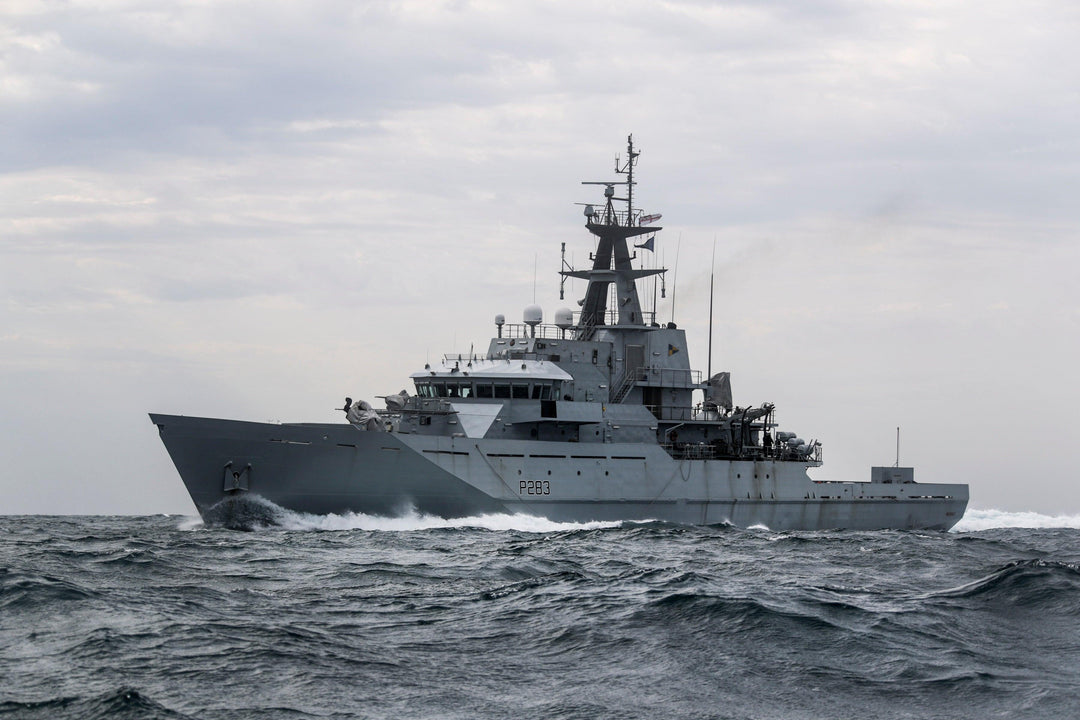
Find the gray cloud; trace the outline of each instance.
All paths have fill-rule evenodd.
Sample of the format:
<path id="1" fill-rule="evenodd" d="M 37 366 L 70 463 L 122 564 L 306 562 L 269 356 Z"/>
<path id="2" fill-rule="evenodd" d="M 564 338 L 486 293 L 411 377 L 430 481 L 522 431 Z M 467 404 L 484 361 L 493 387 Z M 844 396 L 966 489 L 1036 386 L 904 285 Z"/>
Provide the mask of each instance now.
<path id="1" fill-rule="evenodd" d="M 573 202 L 592 199 L 578 181 L 605 178 L 629 131 L 643 147 L 638 198 L 647 209 L 665 213 L 659 253 L 671 267 L 680 247 L 676 319 L 690 332 L 694 365 L 704 366 L 707 259 L 717 238 L 718 364 L 733 370 L 739 401 L 776 400 L 783 420 L 826 443 L 827 477 L 862 478 L 868 464 L 890 460 L 896 424 L 922 479 L 969 479 L 977 506 L 1080 512 L 1052 454 L 1029 450 L 1080 441 L 1068 408 L 1080 401 L 1071 378 L 1080 333 L 1075 200 L 1080 102 L 1075 43 L 1080 17 L 1067 4 L 855 6 L 845 2 L 549 4 L 492 6 L 473 3 L 123 4 L 14 5 L 0 27 L 0 427 L 2 512 L 139 512 L 192 510 L 143 413 L 155 410 L 257 419 L 327 420 L 343 394 L 369 397 L 402 387 L 410 368 L 442 353 L 484 346 L 496 311 L 513 317 L 533 298 L 534 262 L 539 266 L 537 300 L 554 312 L 559 241 L 580 264 L 591 247 Z"/>

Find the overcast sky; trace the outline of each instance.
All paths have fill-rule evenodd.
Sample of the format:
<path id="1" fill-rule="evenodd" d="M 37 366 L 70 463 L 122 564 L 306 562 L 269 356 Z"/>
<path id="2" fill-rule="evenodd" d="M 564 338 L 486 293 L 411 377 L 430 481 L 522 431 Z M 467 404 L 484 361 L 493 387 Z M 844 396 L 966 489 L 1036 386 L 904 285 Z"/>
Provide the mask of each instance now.
<path id="1" fill-rule="evenodd" d="M 781 425 L 825 446 L 817 479 L 868 479 L 870 465 L 894 462 L 896 426 L 901 426 L 901 463 L 916 465 L 916 480 L 970 483 L 973 508 L 1080 513 L 1080 288 L 1080 7 L 1074 2 L 558 2 L 3 2 L 0 23 L 0 513 L 106 513 L 195 512 L 146 412 L 283 421 L 337 421 L 343 396 L 370 399 L 408 386 L 408 374 L 443 353 L 485 348 L 498 311 L 516 321 L 535 293 L 548 318 L 583 294 L 583 282 L 564 303 L 558 300 L 559 243 L 582 265 L 592 247 L 577 202 L 596 199 L 579 181 L 606 179 L 630 132 L 643 152 L 638 167 L 640 207 L 665 215 L 656 254 L 677 271 L 674 320 L 689 331 L 692 364 L 705 370 L 710 256 L 716 241 L 715 370 L 729 369 L 737 404 L 776 403 Z"/>

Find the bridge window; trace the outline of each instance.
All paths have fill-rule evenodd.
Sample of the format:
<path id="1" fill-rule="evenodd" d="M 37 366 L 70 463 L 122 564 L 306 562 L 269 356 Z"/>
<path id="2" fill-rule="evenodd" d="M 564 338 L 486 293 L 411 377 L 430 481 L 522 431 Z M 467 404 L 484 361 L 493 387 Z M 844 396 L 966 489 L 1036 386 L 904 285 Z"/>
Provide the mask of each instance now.
<path id="1" fill-rule="evenodd" d="M 474 383 L 430 383 L 417 383 L 418 393 L 424 396 L 475 398 L 552 400 L 558 398 L 562 382 L 540 381 L 532 383 L 483 380 L 479 380 Z"/>
<path id="2" fill-rule="evenodd" d="M 479 385 L 475 391 L 471 382 L 436 382 L 426 381 L 416 383 L 417 394 L 422 397 L 467 398 L 476 396 L 483 397 L 491 397 L 491 385 Z"/>
<path id="3" fill-rule="evenodd" d="M 452 398 L 467 398 L 472 396 L 472 387 L 471 383 L 464 383 L 448 382 L 446 385 L 447 394 L 444 396 Z"/>

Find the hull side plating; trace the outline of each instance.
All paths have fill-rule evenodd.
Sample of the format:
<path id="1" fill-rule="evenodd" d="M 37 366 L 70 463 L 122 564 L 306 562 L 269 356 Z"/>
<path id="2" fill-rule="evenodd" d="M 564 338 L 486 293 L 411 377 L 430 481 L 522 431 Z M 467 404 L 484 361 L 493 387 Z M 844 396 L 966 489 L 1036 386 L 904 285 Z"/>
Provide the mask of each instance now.
<path id="1" fill-rule="evenodd" d="M 164 415 L 150 415 L 200 513 L 205 514 L 225 498 L 252 493 L 290 510 L 320 514 L 350 512 L 392 516 L 410 509 L 448 519 L 497 512 L 522 512 L 562 522 L 653 520 L 691 524 L 729 523 L 740 527 L 765 526 L 773 530 L 864 529 L 950 529 L 962 516 L 967 504 L 967 485 L 941 485 L 814 482 L 800 465 L 775 461 L 675 460 L 654 444 L 585 445 L 573 443 L 473 439 L 360 431 L 350 424 L 310 424 L 282 425 Z"/>

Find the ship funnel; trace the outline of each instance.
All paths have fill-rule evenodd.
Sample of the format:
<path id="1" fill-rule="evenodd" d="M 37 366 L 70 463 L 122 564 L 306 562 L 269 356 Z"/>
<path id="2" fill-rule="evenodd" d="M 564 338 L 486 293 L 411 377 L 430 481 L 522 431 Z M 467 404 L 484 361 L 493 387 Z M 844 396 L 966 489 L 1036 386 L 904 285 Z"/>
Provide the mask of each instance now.
<path id="1" fill-rule="evenodd" d="M 524 324 L 529 325 L 531 329 L 531 336 L 535 337 L 536 326 L 542 322 L 542 308 L 538 305 L 528 305 L 523 312 L 523 320 Z"/>

